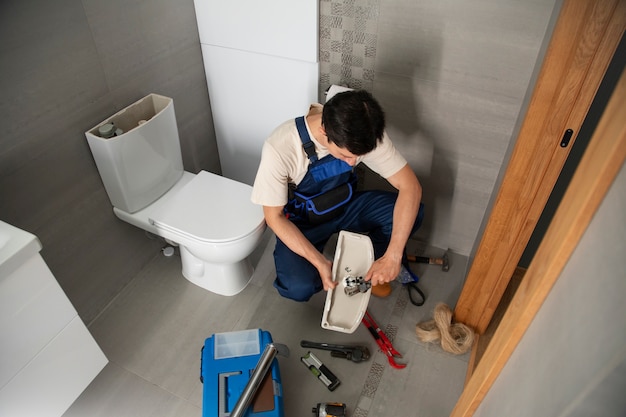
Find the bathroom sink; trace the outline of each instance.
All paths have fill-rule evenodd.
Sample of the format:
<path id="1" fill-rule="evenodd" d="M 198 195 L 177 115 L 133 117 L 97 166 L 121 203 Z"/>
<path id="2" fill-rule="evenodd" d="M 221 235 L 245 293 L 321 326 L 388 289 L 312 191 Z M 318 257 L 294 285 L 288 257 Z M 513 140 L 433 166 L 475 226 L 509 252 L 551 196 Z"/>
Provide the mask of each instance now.
<path id="1" fill-rule="evenodd" d="M 7 277 L 27 260 L 42 249 L 39 239 L 34 235 L 0 220 L 0 279 Z"/>

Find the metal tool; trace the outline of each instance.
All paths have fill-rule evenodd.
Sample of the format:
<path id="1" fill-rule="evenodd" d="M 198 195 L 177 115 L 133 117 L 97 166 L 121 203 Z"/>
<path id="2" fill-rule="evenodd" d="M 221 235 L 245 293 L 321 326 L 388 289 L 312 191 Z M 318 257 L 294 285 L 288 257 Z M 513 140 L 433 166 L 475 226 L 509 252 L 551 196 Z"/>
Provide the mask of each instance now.
<path id="1" fill-rule="evenodd" d="M 352 296 L 359 293 L 364 293 L 368 291 L 371 287 L 371 281 L 365 281 L 362 276 L 356 277 L 351 276 L 347 276 L 344 280 L 345 285 L 344 289 L 344 293 L 349 296 Z"/>
<path id="2" fill-rule="evenodd" d="M 315 417 L 346 417 L 346 405 L 343 403 L 318 403 L 316 407 L 313 407 L 312 411 Z"/>
<path id="3" fill-rule="evenodd" d="M 385 334 L 376 323 L 367 310 L 364 316 L 362 322 L 368 329 L 374 338 L 380 349 L 387 357 L 391 366 L 397 369 L 405 368 L 407 365 L 394 362 L 396 357 L 403 357 L 393 346 Z"/>
<path id="4" fill-rule="evenodd" d="M 318 349 L 331 351 L 331 356 L 343 358 L 350 360 L 357 363 L 365 361 L 369 359 L 370 355 L 369 349 L 365 346 L 353 345 L 341 345 L 325 343 L 319 343 L 303 340 L 300 343 L 301 347 Z"/>
<path id="5" fill-rule="evenodd" d="M 317 358 L 314 354 L 309 351 L 305 356 L 301 357 L 301 361 L 308 367 L 312 374 L 316 376 L 331 392 L 340 385 L 340 380 Z"/>
<path id="6" fill-rule="evenodd" d="M 286 345 L 269 343 L 266 347 L 255 368 L 245 388 L 230 414 L 230 417 L 240 417 L 244 415 L 262 382 L 270 368 L 273 361 L 277 354 L 282 354 L 280 355 L 289 357 L 289 350 Z"/>
<path id="7" fill-rule="evenodd" d="M 419 307 L 423 305 L 426 301 L 426 297 L 424 293 L 417 284 L 419 278 L 410 268 L 407 261 L 402 262 L 403 267 L 398 279 L 408 290 L 409 298 L 410 302 L 414 305 Z M 418 300 L 417 296 L 421 297 Z"/>
<path id="8" fill-rule="evenodd" d="M 427 257 L 411 255 L 407 255 L 408 262 L 424 263 L 434 265 L 442 265 L 442 270 L 446 272 L 449 271 L 449 260 L 448 251 L 447 249 L 443 256 L 439 258 L 431 257 Z"/>

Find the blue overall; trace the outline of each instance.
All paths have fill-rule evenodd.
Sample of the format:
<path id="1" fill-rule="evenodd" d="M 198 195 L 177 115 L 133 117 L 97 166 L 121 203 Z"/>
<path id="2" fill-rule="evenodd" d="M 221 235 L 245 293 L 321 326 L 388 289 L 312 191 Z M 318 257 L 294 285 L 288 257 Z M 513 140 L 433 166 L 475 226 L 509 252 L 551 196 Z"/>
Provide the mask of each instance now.
<path id="1" fill-rule="evenodd" d="M 284 208 L 287 216 L 313 245 L 321 252 L 331 236 L 341 230 L 368 234 L 373 243 L 375 258 L 381 257 L 387 249 L 391 236 L 393 220 L 393 214 L 397 193 L 384 191 L 364 191 L 355 192 L 343 211 L 335 217 L 322 224 L 312 224 L 297 216 L 289 215 L 290 203 Z M 307 260 L 289 249 L 281 240 L 277 238 L 274 253 L 277 276 L 274 282 L 274 286 L 282 296 L 298 301 L 308 301 L 312 295 L 324 289 L 317 269 Z M 354 176 L 350 165 L 329 155 L 319 160 L 315 154 L 313 144 L 307 134 L 303 118 L 296 119 L 303 145 L 311 162 L 305 176 L 296 188 L 296 192 L 308 195 L 315 195 L 330 190 L 340 183 L 354 180 Z M 413 227 L 412 234 L 420 227 L 424 215 L 423 204 L 420 204 L 419 212 Z"/>

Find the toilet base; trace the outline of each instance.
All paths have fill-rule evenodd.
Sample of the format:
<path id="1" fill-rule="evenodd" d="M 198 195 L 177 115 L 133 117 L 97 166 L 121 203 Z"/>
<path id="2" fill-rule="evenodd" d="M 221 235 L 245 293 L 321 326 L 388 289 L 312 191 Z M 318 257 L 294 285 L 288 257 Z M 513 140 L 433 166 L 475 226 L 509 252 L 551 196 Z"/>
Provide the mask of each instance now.
<path id="1" fill-rule="evenodd" d="M 234 296 L 243 290 L 251 280 L 254 269 L 247 258 L 236 263 L 220 264 L 209 263 L 197 258 L 184 247 L 180 246 L 182 265 L 182 273 L 185 278 L 194 284 L 213 293 L 226 296 Z"/>

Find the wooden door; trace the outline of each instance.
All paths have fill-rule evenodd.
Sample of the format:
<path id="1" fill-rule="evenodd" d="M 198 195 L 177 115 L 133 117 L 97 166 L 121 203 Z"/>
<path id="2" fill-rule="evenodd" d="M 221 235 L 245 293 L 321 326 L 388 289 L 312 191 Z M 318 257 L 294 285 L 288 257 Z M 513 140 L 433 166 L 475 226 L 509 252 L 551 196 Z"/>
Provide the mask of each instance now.
<path id="1" fill-rule="evenodd" d="M 455 319 L 472 327 L 480 334 L 485 332 L 534 229 L 579 131 L 610 61 L 624 32 L 626 17 L 626 0 L 564 0 L 529 106 L 489 219 L 454 312 Z M 563 139 L 571 132 L 569 143 L 562 147 Z"/>
<path id="2" fill-rule="evenodd" d="M 626 0 L 565 0 L 524 122 L 490 219 L 455 312 L 456 319 L 472 325 L 480 332 L 485 330 L 513 272 L 567 156 L 568 150 L 552 143 L 556 139 L 560 142 L 557 132 L 573 129 L 573 141 L 626 27 Z M 472 416 L 521 339 L 561 272 L 626 157 L 626 124 L 623 117 L 626 104 L 626 73 L 622 73 L 611 99 L 546 234 L 492 340 L 465 388 L 451 415 L 455 417 L 468 417 Z"/>
<path id="3" fill-rule="evenodd" d="M 513 299 L 475 371 L 467 383 L 464 390 L 451 415 L 453 417 L 470 417 L 478 407 L 526 331 L 560 274 L 616 176 L 623 167 L 626 159 L 626 70 L 619 81 L 587 149 L 539 248 L 528 269 Z"/>

